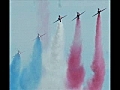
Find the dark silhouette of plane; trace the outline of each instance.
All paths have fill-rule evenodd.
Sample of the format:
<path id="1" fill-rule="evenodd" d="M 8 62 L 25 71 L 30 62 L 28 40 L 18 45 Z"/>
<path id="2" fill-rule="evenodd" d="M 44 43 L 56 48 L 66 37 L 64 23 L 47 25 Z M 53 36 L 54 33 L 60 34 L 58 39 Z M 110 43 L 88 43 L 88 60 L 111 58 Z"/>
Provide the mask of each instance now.
<path id="1" fill-rule="evenodd" d="M 20 52 L 18 49 L 18 54 L 21 54 L 26 51 Z"/>
<path id="2" fill-rule="evenodd" d="M 40 36 L 39 32 L 37 37 L 40 38 L 46 34 L 47 33 L 45 33 L 41 35 Z M 32 41 L 36 39 L 37 38 L 33 39 Z"/>
<path id="3" fill-rule="evenodd" d="M 62 17 L 59 15 L 58 19 L 54 22 L 52 23 L 58 22 L 56 21 L 60 21 L 61 23 L 61 19 L 62 19 L 67 16 L 68 15 L 66 15 Z"/>
<path id="4" fill-rule="evenodd" d="M 38 36 L 39 38 L 45 35 L 46 33 L 42 35 L 41 36 L 38 32 Z"/>
<path id="5" fill-rule="evenodd" d="M 83 14 L 85 11 L 80 14 L 78 11 L 77 14 L 77 15 L 72 21 L 76 19 L 76 18 L 79 19 L 79 16 Z"/>
<path id="6" fill-rule="evenodd" d="M 92 17 L 98 14 L 100 14 L 100 12 L 104 11 L 106 8 L 102 10 L 101 11 L 98 7 L 98 12 L 92 16 Z"/>

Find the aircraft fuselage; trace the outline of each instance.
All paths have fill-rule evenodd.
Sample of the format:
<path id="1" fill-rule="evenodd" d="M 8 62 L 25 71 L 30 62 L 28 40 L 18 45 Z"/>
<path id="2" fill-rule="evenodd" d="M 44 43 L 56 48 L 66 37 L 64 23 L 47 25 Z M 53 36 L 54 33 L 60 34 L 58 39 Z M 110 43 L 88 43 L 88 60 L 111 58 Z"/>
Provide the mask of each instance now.
<path id="1" fill-rule="evenodd" d="M 61 19 L 60 14 L 58 19 L 61 23 Z"/>
<path id="2" fill-rule="evenodd" d="M 99 15 L 101 11 L 98 11 L 98 13 Z"/>
<path id="3" fill-rule="evenodd" d="M 61 22 L 61 18 L 59 16 L 58 20 Z"/>
<path id="4" fill-rule="evenodd" d="M 19 52 L 18 50 L 18 54 L 21 54 L 20 50 Z"/>
<path id="5" fill-rule="evenodd" d="M 40 37 L 39 33 L 38 32 L 38 37 Z"/>
<path id="6" fill-rule="evenodd" d="M 80 16 L 78 13 L 77 17 L 79 20 L 79 16 Z"/>

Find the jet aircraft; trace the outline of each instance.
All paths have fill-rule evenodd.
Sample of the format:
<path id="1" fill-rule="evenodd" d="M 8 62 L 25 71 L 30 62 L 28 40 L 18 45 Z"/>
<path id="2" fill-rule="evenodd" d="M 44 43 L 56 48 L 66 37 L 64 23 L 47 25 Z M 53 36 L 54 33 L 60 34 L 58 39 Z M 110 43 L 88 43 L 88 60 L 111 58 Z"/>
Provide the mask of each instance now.
<path id="1" fill-rule="evenodd" d="M 56 21 L 60 21 L 60 23 L 62 19 L 67 16 L 68 15 L 66 15 L 62 17 L 59 15 L 58 19 L 54 22 L 52 23 L 58 22 Z"/>
<path id="2" fill-rule="evenodd" d="M 98 14 L 101 14 L 99 13 L 103 11 L 107 8 L 105 8 L 101 10 L 98 8 L 98 12 L 92 16 L 92 17 Z"/>
<path id="3" fill-rule="evenodd" d="M 79 19 L 79 16 L 83 14 L 85 11 L 80 14 L 78 11 L 77 14 L 77 15 L 72 21 L 76 19 L 76 18 Z"/>

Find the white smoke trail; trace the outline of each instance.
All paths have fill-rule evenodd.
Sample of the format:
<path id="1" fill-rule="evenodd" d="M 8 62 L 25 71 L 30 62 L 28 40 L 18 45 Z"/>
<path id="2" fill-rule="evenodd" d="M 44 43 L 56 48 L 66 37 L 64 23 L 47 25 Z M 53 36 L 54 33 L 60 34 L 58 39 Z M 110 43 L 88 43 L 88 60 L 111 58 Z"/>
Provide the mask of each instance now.
<path id="1" fill-rule="evenodd" d="M 64 30 L 62 22 L 59 22 L 58 24 L 57 31 L 55 37 L 54 37 L 50 47 L 51 48 L 46 51 L 48 52 L 44 52 L 43 55 L 43 64 L 45 68 L 46 71 L 44 72 L 46 72 L 42 78 L 42 80 L 40 85 L 39 90 L 64 90 L 65 88 L 65 82 L 66 66 L 66 62 L 64 58 Z"/>

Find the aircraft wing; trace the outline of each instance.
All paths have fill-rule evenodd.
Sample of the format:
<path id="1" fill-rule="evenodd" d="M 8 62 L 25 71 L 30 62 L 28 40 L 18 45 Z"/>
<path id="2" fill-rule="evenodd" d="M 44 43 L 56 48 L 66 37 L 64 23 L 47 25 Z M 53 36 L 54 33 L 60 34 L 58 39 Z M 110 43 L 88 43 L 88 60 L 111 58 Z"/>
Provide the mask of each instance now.
<path id="1" fill-rule="evenodd" d="M 85 11 L 80 14 L 81 16 Z"/>
<path id="2" fill-rule="evenodd" d="M 101 11 L 101 12 L 105 10 L 106 8 L 102 10 Z"/>
<path id="3" fill-rule="evenodd" d="M 61 19 L 67 16 L 66 14 L 65 16 L 61 17 Z"/>
<path id="4" fill-rule="evenodd" d="M 53 22 L 54 23 L 60 20 L 55 20 L 57 21 Z"/>
<path id="5" fill-rule="evenodd" d="M 20 54 L 24 53 L 26 51 L 20 52 L 19 50 L 17 51 L 21 53 Z"/>
<path id="6" fill-rule="evenodd" d="M 41 37 L 46 34 L 46 33 L 40 36 Z"/>
<path id="7" fill-rule="evenodd" d="M 75 17 L 72 21 L 76 19 L 78 17 Z"/>
<path id="8" fill-rule="evenodd" d="M 19 52 L 21 53 L 25 52 L 24 50 L 23 52 Z"/>
<path id="9" fill-rule="evenodd" d="M 92 16 L 92 17 L 96 15 L 99 13 L 97 13 Z"/>

